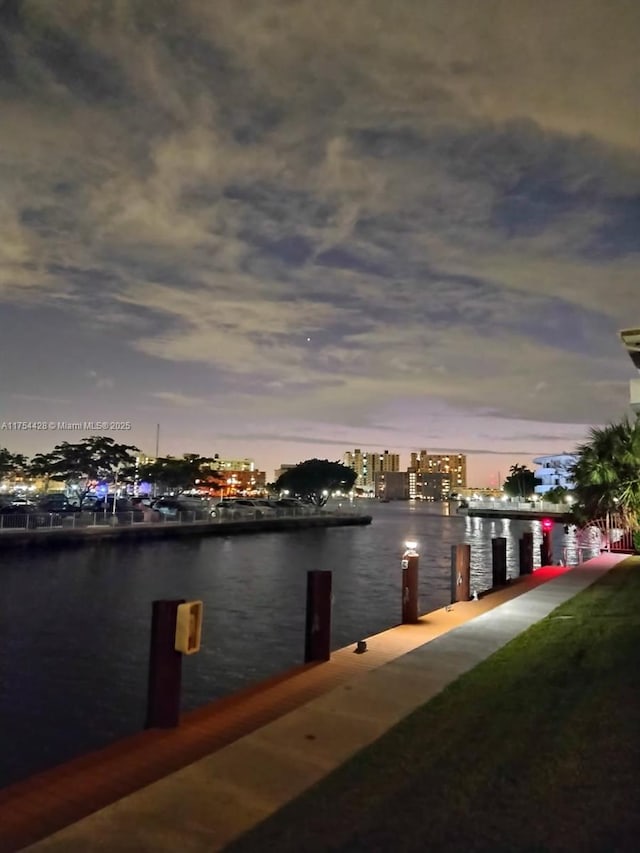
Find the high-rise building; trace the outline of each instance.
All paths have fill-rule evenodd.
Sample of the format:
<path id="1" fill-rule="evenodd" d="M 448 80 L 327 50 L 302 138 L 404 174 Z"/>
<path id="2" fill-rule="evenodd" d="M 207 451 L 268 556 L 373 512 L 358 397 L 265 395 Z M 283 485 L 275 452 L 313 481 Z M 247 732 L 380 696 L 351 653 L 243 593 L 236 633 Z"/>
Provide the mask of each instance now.
<path id="1" fill-rule="evenodd" d="M 254 460 L 249 458 L 239 459 L 222 459 L 216 453 L 215 458 L 215 462 L 211 465 L 218 470 L 223 471 L 238 471 L 251 472 L 255 470 L 255 464 Z"/>
<path id="2" fill-rule="evenodd" d="M 620 334 L 623 344 L 635 367 L 640 371 L 640 328 L 623 330 Z M 640 415 L 640 379 L 632 379 L 630 382 L 630 406 L 634 413 Z"/>
<path id="3" fill-rule="evenodd" d="M 400 471 L 400 454 L 392 453 L 385 449 L 382 453 L 375 453 L 369 454 L 371 461 L 371 466 L 374 473 L 380 472 L 385 473 L 392 473 Z"/>
<path id="4" fill-rule="evenodd" d="M 344 453 L 343 464 L 355 470 L 357 477 L 354 486 L 369 491 L 373 491 L 375 487 L 376 473 L 389 473 L 400 472 L 400 455 L 386 450 L 379 452 L 363 452 L 360 448 Z"/>
<path id="5" fill-rule="evenodd" d="M 420 473 L 410 468 L 406 471 L 388 472 L 379 472 L 375 474 L 375 496 L 382 500 L 409 500 L 448 501 L 452 492 L 450 475 L 443 473 Z"/>
<path id="6" fill-rule="evenodd" d="M 375 497 L 385 501 L 406 500 L 410 499 L 410 474 L 406 472 L 394 471 L 396 472 L 377 472 L 374 476 Z"/>
<path id="7" fill-rule="evenodd" d="M 363 453 L 361 449 L 355 449 L 352 451 L 347 451 L 343 457 L 343 464 L 356 472 L 356 480 L 353 486 L 362 488 L 370 485 L 369 478 L 369 474 L 367 462 L 368 453 Z"/>
<path id="8" fill-rule="evenodd" d="M 451 492 L 456 492 L 466 487 L 467 481 L 467 460 L 466 455 L 458 453 L 444 454 L 429 454 L 425 449 L 411 453 L 409 469 L 421 474 L 446 474 L 450 479 Z"/>

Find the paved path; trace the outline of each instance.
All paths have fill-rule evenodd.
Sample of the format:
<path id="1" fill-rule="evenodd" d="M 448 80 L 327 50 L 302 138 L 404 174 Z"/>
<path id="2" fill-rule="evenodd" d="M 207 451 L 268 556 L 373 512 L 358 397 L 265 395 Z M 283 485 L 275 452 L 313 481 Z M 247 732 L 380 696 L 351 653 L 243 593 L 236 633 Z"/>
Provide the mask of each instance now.
<path id="1" fill-rule="evenodd" d="M 469 602 L 431 613 L 415 626 L 400 626 L 370 639 L 366 655 L 354 655 L 352 649 L 335 653 L 330 662 L 298 673 L 299 705 L 291 708 L 291 694 L 296 678 L 279 683 L 284 701 L 281 714 L 205 757 L 192 763 L 86 817 L 28 848 L 31 853 L 143 853 L 181 850 L 187 853 L 212 853 L 254 826 L 378 737 L 465 672 L 602 576 L 622 558 L 604 555 L 572 570 L 547 569 L 477 602 Z M 161 733 L 168 739 L 188 753 L 189 741 L 183 726 L 173 734 Z M 246 704 L 254 709 L 261 704 L 260 693 Z M 88 763 L 94 779 L 97 768 Z M 124 754 L 117 765 L 127 764 Z M 42 826 L 35 837 L 43 837 Z"/>

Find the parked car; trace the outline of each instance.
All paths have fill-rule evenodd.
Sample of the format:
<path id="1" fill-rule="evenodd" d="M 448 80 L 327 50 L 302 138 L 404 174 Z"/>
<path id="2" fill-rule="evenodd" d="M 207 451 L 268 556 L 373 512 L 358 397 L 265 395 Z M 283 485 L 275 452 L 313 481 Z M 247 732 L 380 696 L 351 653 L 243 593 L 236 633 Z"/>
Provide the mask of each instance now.
<path id="1" fill-rule="evenodd" d="M 246 499 L 230 499 L 219 502 L 210 512 L 211 517 L 218 517 L 236 520 L 243 519 L 254 519 L 264 517 L 264 510 L 256 506 L 253 501 Z"/>
<path id="2" fill-rule="evenodd" d="M 20 503 L 22 504 L 11 504 L 0 507 L 0 522 L 2 528 L 31 529 L 47 526 L 51 523 L 51 514 L 39 511 L 37 506 L 34 504 Z"/>
<path id="3" fill-rule="evenodd" d="M 12 505 L 33 505 L 33 501 L 23 495 L 13 495 L 10 501 Z"/>
<path id="4" fill-rule="evenodd" d="M 294 514 L 300 515 L 301 514 L 312 514 L 316 509 L 314 505 L 295 498 L 282 498 L 275 502 L 279 508 L 287 510 Z"/>
<path id="5" fill-rule="evenodd" d="M 202 502 L 198 501 L 168 497 L 169 498 L 159 498 L 152 503 L 152 509 L 158 511 L 165 519 L 179 519 L 181 514 L 185 514 L 184 519 L 189 521 L 190 515 L 196 519 L 205 518 L 206 508 Z"/>
<path id="6" fill-rule="evenodd" d="M 84 496 L 82 504 L 82 509 L 85 511 L 94 511 L 95 505 L 105 500 L 104 498 L 94 494 L 88 494 Z"/>
<path id="7" fill-rule="evenodd" d="M 115 503 L 115 514 L 125 516 L 132 513 L 132 520 L 136 522 L 144 521 L 144 514 L 141 508 L 135 506 L 132 502 L 125 498 L 116 498 Z M 101 499 L 94 503 L 92 507 L 86 511 L 98 514 L 114 514 L 114 505 L 113 498 L 111 495 L 107 500 Z"/>
<path id="8" fill-rule="evenodd" d="M 38 503 L 38 510 L 42 512 L 58 514 L 64 516 L 74 514 L 79 512 L 79 506 L 75 504 L 71 504 L 66 498 L 61 499 L 45 498 Z"/>
<path id="9" fill-rule="evenodd" d="M 264 517 L 274 517 L 278 515 L 277 507 L 274 504 L 274 503 L 266 499 L 254 499 L 250 502 L 262 513 Z"/>
<path id="10" fill-rule="evenodd" d="M 132 497 L 131 501 L 134 506 L 138 506 L 151 507 L 154 501 L 153 498 L 146 495 Z"/>

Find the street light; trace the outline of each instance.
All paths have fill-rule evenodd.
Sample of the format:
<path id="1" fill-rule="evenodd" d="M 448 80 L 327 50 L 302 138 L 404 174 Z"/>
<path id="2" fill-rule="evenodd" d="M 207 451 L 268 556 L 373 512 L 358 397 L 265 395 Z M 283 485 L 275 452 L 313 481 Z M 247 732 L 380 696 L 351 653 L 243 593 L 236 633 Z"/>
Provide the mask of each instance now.
<path id="1" fill-rule="evenodd" d="M 120 464 L 115 466 L 114 489 L 114 494 L 112 508 L 112 515 L 115 515 L 116 511 L 116 502 L 118 483 L 118 475 L 120 468 Z M 106 506 L 106 500 L 105 503 Z"/>
<path id="2" fill-rule="evenodd" d="M 405 543 L 405 551 L 402 557 L 402 624 L 418 623 L 419 597 L 418 566 L 419 560 L 417 549 L 417 541 L 409 538 Z"/>

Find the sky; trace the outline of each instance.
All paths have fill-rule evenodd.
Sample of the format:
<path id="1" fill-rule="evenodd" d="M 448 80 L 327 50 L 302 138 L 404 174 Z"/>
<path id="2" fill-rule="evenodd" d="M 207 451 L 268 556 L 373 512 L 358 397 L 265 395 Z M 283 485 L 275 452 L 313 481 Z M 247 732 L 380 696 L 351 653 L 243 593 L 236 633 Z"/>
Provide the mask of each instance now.
<path id="1" fill-rule="evenodd" d="M 412 450 L 469 453 L 470 486 L 494 484 L 515 463 L 530 463 L 533 456 L 572 450 L 594 425 L 618 420 L 628 411 L 628 381 L 636 374 L 618 339 L 618 330 L 640 324 L 640 4 L 633 0 L 283 0 L 0 0 L 0 422 L 0 446 L 30 454 L 85 436 L 57 425 L 84 421 L 132 424 L 128 431 L 103 431 L 152 455 L 160 423 L 160 453 L 253 457 L 264 471 L 314 456 L 339 460 L 349 448 L 398 451 L 405 465 Z M 15 422 L 55 424 L 55 428 L 7 430 Z"/>

